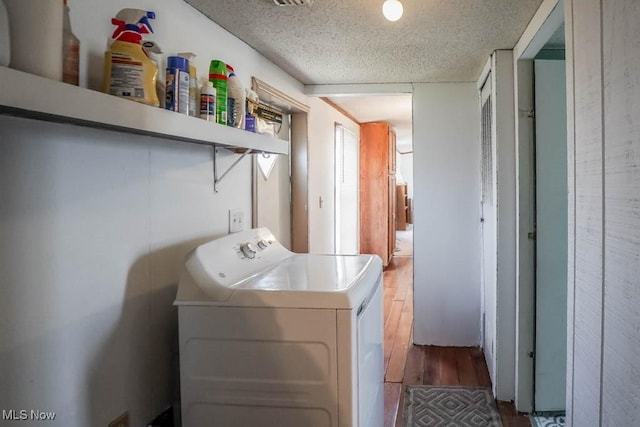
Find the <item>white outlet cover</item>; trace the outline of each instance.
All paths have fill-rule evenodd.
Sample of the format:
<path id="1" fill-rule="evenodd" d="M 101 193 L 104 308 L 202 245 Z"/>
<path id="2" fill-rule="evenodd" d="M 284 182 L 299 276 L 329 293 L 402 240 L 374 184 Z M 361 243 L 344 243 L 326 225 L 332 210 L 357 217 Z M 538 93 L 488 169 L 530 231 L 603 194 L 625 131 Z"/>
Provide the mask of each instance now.
<path id="1" fill-rule="evenodd" d="M 232 233 L 239 232 L 244 230 L 244 213 L 242 209 L 231 209 L 229 212 L 229 232 Z"/>

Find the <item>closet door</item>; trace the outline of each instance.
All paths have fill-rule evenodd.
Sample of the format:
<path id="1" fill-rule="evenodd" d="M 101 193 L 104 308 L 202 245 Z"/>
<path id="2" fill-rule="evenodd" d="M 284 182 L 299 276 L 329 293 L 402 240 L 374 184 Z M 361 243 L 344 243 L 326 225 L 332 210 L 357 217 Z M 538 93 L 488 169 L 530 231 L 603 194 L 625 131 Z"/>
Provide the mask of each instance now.
<path id="1" fill-rule="evenodd" d="M 390 197 L 392 193 L 389 185 L 390 177 L 389 125 L 382 123 L 368 123 L 361 125 L 360 163 L 360 249 L 362 254 L 376 254 L 381 257 L 385 266 L 388 264 L 390 251 L 389 247 L 390 229 L 389 221 L 390 215 Z"/>

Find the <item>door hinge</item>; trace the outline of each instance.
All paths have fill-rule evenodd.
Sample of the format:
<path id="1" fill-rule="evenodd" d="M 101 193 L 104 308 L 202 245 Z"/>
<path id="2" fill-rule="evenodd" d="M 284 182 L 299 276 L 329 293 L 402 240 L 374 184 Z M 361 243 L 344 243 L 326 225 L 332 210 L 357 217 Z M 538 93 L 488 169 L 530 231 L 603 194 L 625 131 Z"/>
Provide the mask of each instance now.
<path id="1" fill-rule="evenodd" d="M 481 223 L 484 223 L 485 219 L 484 221 L 484 218 L 481 217 L 480 220 Z"/>
<path id="2" fill-rule="evenodd" d="M 534 359 L 535 356 L 533 351 L 532 351 L 528 353 L 529 358 Z"/>
<path id="3" fill-rule="evenodd" d="M 535 119 L 535 109 L 532 109 L 528 111 L 527 116 L 528 118 Z"/>
<path id="4" fill-rule="evenodd" d="M 533 232 L 529 232 L 528 235 L 528 239 L 531 240 L 536 240 L 536 233 L 535 231 Z"/>

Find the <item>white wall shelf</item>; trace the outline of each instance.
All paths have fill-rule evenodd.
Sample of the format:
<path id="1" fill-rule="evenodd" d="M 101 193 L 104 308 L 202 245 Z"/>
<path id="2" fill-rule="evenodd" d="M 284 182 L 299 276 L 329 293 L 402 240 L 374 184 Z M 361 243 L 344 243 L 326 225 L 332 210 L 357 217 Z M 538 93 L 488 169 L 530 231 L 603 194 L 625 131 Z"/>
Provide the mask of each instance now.
<path id="1" fill-rule="evenodd" d="M 87 127 L 114 130 L 127 133 L 146 135 L 186 142 L 217 146 L 233 150 L 242 149 L 250 149 L 254 151 L 288 155 L 288 142 L 268 136 L 220 125 L 159 108 L 150 106 L 91 90 L 82 88 L 4 67 L 0 67 L 0 114 L 11 115 L 39 120 L 67 123 Z"/>

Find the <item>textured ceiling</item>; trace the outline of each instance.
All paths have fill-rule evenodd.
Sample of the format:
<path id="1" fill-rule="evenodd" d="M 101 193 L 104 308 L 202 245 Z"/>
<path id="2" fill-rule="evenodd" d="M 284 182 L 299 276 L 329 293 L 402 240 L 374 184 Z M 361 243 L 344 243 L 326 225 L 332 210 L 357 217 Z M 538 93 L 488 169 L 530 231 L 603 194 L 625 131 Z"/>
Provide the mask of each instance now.
<path id="1" fill-rule="evenodd" d="M 355 117 L 358 121 L 363 123 L 367 122 L 382 121 L 389 123 L 396 132 L 396 139 L 398 151 L 404 152 L 412 150 L 412 96 L 409 94 L 405 95 L 363 96 L 337 97 L 333 97 L 329 99 L 335 103 Z"/>
<path id="2" fill-rule="evenodd" d="M 394 24 L 385 20 L 381 12 L 382 0 L 315 0 L 311 6 L 276 6 L 272 0 L 185 0 L 228 31 L 243 40 L 304 84 L 475 81 L 491 52 L 496 49 L 509 49 L 513 47 L 542 0 L 402 0 L 405 15 Z"/>
<path id="3" fill-rule="evenodd" d="M 304 84 L 386 83 L 476 81 L 491 52 L 497 49 L 512 49 L 543 0 L 401 0 L 404 6 L 404 16 L 394 24 L 385 20 L 381 12 L 383 0 L 314 0 L 311 6 L 278 7 L 270 0 L 185 0 L 212 20 L 248 44 Z M 412 146 L 411 95 L 391 96 L 336 97 L 330 98 L 361 122 L 386 121 L 396 130 L 399 151 L 410 151 Z"/>

